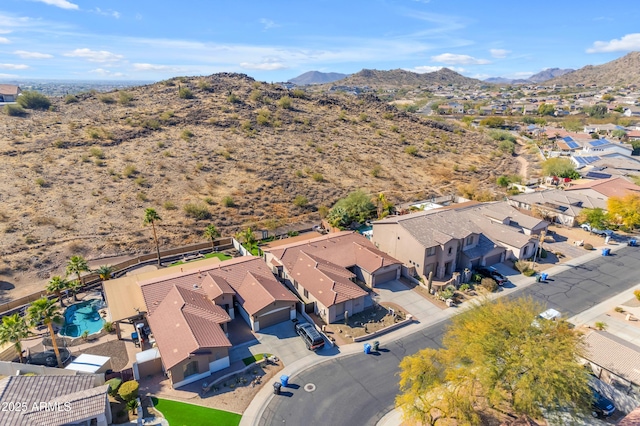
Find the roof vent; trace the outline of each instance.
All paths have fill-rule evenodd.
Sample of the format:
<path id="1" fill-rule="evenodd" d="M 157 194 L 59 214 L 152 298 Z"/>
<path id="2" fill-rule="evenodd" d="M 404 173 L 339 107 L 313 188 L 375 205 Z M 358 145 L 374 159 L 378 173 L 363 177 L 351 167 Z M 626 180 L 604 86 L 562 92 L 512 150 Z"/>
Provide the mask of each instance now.
<path id="1" fill-rule="evenodd" d="M 199 289 L 200 287 L 196 282 L 194 285 L 193 283 L 193 288 L 195 289 Z"/>

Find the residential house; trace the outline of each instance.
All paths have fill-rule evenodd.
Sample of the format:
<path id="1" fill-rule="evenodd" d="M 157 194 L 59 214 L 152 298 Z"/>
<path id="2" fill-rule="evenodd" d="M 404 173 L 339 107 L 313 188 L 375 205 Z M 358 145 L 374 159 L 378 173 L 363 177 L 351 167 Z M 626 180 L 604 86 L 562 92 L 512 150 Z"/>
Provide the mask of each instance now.
<path id="1" fill-rule="evenodd" d="M 579 143 L 570 136 L 566 136 L 556 141 L 556 145 L 559 150 L 564 153 L 569 153 L 573 152 L 582 148 L 581 144 Z"/>
<path id="2" fill-rule="evenodd" d="M 111 409 L 107 393 L 109 385 L 94 386 L 94 375 L 37 375 L 33 376 L 17 375 L 6 377 L 0 381 L 0 399 L 4 409 L 0 410 L 0 425 L 21 426 L 44 425 L 50 426 L 69 425 L 88 426 L 92 425 L 105 426 L 112 423 Z"/>
<path id="3" fill-rule="evenodd" d="M 638 389 L 640 388 L 640 371 L 637 367 L 640 363 L 640 347 L 605 331 L 598 331 L 594 330 L 585 335 L 585 346 L 584 359 L 594 373 L 598 378 L 606 383 L 616 382 L 621 385 Z"/>
<path id="4" fill-rule="evenodd" d="M 631 107 L 624 108 L 623 115 L 627 117 L 640 117 L 640 107 L 634 106 L 629 106 Z"/>
<path id="5" fill-rule="evenodd" d="M 503 203 L 490 203 L 477 206 L 450 206 L 446 208 L 419 212 L 406 215 L 389 217 L 373 223 L 373 241 L 377 247 L 397 258 L 408 266 L 413 266 L 419 275 L 427 276 L 432 272 L 438 280 L 452 275 L 455 271 L 498 263 L 508 259 L 519 259 L 531 257 L 536 249 L 538 241 L 533 235 L 540 233 L 548 224 L 544 221 L 532 218 Z"/>
<path id="6" fill-rule="evenodd" d="M 606 200 L 578 193 L 572 194 L 566 191 L 555 189 L 531 193 L 514 195 L 508 197 L 507 203 L 521 211 L 534 216 L 543 217 L 550 222 L 562 224 L 570 227 L 576 225 L 576 220 L 583 208 L 606 208 Z"/>
<path id="7" fill-rule="evenodd" d="M 636 185 L 624 178 L 620 177 L 616 177 L 610 179 L 593 181 L 569 186 L 565 190 L 568 196 L 575 197 L 589 197 L 593 199 L 598 199 L 606 201 L 609 197 L 618 196 L 623 196 L 629 193 L 633 193 L 640 194 L 640 186 Z"/>
<path id="8" fill-rule="evenodd" d="M 633 152 L 633 148 L 629 145 L 620 143 L 613 143 L 606 139 L 600 139 L 596 140 L 592 140 L 587 142 L 583 145 L 582 153 L 592 155 L 597 155 L 604 152 L 609 153 L 615 152 L 626 155 L 630 156 Z"/>
<path id="9" fill-rule="evenodd" d="M 354 313 L 362 312 L 368 304 L 367 293 L 362 287 L 372 288 L 385 282 L 399 278 L 401 273 L 401 262 L 376 248 L 368 239 L 357 233 L 350 231 L 344 231 L 263 250 L 266 262 L 294 293 L 307 304 L 313 306 L 313 311 L 326 322 L 331 323 L 344 318 L 345 312 Z"/>
<path id="10" fill-rule="evenodd" d="M 8 103 L 17 101 L 18 96 L 21 92 L 20 87 L 16 85 L 4 84 L 0 84 L 0 102 L 4 102 Z"/>

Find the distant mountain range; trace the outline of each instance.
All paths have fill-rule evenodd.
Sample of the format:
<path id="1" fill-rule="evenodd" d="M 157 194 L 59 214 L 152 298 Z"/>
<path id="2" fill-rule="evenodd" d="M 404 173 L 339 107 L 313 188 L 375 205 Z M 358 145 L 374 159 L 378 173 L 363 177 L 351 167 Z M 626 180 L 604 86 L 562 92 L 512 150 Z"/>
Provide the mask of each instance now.
<path id="1" fill-rule="evenodd" d="M 335 81 L 340 80 L 348 76 L 348 74 L 337 73 L 333 72 L 326 73 L 317 71 L 309 71 L 289 80 L 289 82 L 293 83 L 297 85 L 304 85 L 321 84 L 330 83 Z"/>
<path id="2" fill-rule="evenodd" d="M 452 84 L 473 86 L 484 83 L 479 80 L 466 77 L 447 68 L 443 68 L 437 71 L 429 73 L 417 73 L 400 69 L 385 71 L 378 70 L 364 69 L 341 80 L 334 82 L 334 84 L 349 86 L 368 86 L 375 89 L 410 87 L 417 87 L 431 85 L 435 84 L 444 85 Z"/>
<path id="3" fill-rule="evenodd" d="M 631 52 L 624 56 L 604 64 L 595 66 L 589 65 L 579 69 L 571 73 L 560 76 L 546 82 L 546 84 L 558 84 L 572 86 L 578 84 L 604 86 L 617 86 L 640 85 L 640 52 Z"/>
<path id="4" fill-rule="evenodd" d="M 572 72 L 575 70 L 571 69 L 550 68 L 542 71 L 538 73 L 533 75 L 527 79 L 511 79 L 500 77 L 494 77 L 483 80 L 488 83 L 499 84 L 521 84 L 540 83 Z"/>

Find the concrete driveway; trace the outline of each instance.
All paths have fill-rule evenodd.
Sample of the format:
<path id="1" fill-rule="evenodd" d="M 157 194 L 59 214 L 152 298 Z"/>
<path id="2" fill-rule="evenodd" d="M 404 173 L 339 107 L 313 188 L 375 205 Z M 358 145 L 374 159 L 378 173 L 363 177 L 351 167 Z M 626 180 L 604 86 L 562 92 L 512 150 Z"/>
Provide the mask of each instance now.
<path id="1" fill-rule="evenodd" d="M 385 283 L 376 285 L 373 297 L 375 301 L 379 303 L 384 302 L 388 302 L 396 304 L 402 307 L 416 319 L 421 322 L 428 320 L 441 313 L 442 309 L 430 302 L 421 295 L 410 288 L 398 280 L 393 280 Z"/>

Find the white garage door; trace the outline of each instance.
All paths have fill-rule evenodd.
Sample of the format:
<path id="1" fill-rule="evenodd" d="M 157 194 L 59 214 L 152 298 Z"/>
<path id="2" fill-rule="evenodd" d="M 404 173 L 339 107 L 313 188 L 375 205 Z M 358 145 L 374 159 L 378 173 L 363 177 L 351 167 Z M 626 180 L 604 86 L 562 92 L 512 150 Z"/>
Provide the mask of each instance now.
<path id="1" fill-rule="evenodd" d="M 388 271 L 380 273 L 375 274 L 375 283 L 378 284 L 384 283 L 391 280 L 395 280 L 397 275 L 397 271 L 395 270 L 390 270 L 392 271 Z"/>
<path id="2" fill-rule="evenodd" d="M 262 330 L 267 327 L 289 320 L 290 316 L 289 312 L 291 308 L 287 307 L 275 312 L 269 313 L 258 318 L 259 324 L 260 329 Z"/>

